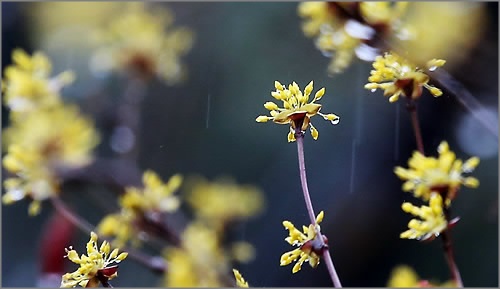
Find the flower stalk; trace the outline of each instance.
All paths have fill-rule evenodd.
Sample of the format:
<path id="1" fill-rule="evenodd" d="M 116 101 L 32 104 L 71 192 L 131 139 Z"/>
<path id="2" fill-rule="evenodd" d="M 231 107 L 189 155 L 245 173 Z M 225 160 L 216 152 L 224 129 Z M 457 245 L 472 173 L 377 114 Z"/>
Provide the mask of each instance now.
<path id="1" fill-rule="evenodd" d="M 407 106 L 406 104 L 407 109 L 410 114 L 412 125 L 415 135 L 417 147 L 418 151 L 423 155 L 425 155 L 424 150 L 423 141 L 420 128 L 418 116 L 417 111 L 417 107 L 415 101 L 408 99 Z"/>
<path id="2" fill-rule="evenodd" d="M 304 133 L 300 129 L 299 125 L 295 130 L 295 138 L 297 142 L 299 169 L 300 176 L 303 194 L 311 224 L 316 224 L 316 219 L 315 214 L 309 192 L 308 187 L 306 173 L 303 143 L 304 137 Z M 336 288 L 341 288 L 342 286 L 331 257 L 327 245 L 324 241 L 320 232 L 317 226 L 315 226 L 316 234 L 316 239 L 319 243 L 322 248 L 322 255 L 328 270 L 330 276 L 333 283 Z"/>

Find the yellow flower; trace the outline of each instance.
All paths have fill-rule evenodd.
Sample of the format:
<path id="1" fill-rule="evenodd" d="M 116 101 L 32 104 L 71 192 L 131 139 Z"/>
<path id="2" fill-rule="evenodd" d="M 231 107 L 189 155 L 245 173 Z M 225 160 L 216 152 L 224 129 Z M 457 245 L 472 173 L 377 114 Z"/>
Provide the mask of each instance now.
<path id="1" fill-rule="evenodd" d="M 179 59 L 191 49 L 193 38 L 193 32 L 186 28 L 174 28 L 172 24 L 174 19 L 173 13 L 164 7 L 155 5 L 154 9 L 147 9 L 145 3 L 134 2 L 127 4 L 125 9 L 120 15 L 111 15 L 111 20 L 107 26 L 96 33 L 96 41 L 102 45 L 96 52 L 91 64 L 93 68 L 99 71 L 130 69 L 136 72 L 144 78 L 150 78 L 156 76 L 170 84 L 174 84 L 183 79 L 185 71 Z"/>
<path id="2" fill-rule="evenodd" d="M 182 182 L 182 177 L 177 174 L 171 177 L 167 183 L 163 183 L 159 176 L 153 170 L 148 170 L 143 173 L 143 181 L 144 187 L 143 189 L 132 187 L 126 188 L 125 194 L 120 199 L 120 204 L 122 208 L 137 210 L 144 212 L 150 211 L 165 212 L 173 212 L 179 207 L 180 203 L 178 197 L 172 195 L 178 190 Z"/>
<path id="3" fill-rule="evenodd" d="M 181 237 L 182 242 L 180 247 L 171 247 L 166 249 L 166 257 L 169 267 L 165 277 L 166 287 L 223 287 L 224 283 L 220 278 L 221 274 L 226 274 L 229 268 L 229 259 L 222 247 L 218 235 L 215 231 L 199 222 L 193 222 L 186 228 Z"/>
<path id="4" fill-rule="evenodd" d="M 50 77 L 52 66 L 51 62 L 43 52 L 35 52 L 31 57 L 23 49 L 15 49 L 12 54 L 13 64 L 7 67 L 4 72 L 5 77 L 2 81 L 2 86 L 4 102 L 11 110 L 14 113 L 12 117 L 18 117 L 17 112 L 22 112 L 31 111 L 35 109 L 53 106 L 61 103 L 61 101 L 59 93 L 62 87 L 72 82 L 74 78 L 74 74 L 70 71 L 66 71 L 54 77 Z"/>
<path id="5" fill-rule="evenodd" d="M 470 173 L 476 168 L 480 161 L 478 157 L 470 157 L 465 163 L 461 160 L 456 158 L 455 152 L 450 151 L 448 143 L 444 141 L 438 147 L 439 158 L 430 157 L 426 157 L 416 150 L 408 162 L 409 168 L 396 167 L 394 171 L 399 178 L 406 181 L 402 187 L 403 191 L 409 192 L 413 192 L 415 197 L 421 198 L 425 201 L 429 200 L 431 192 L 439 192 L 445 194 L 447 199 L 447 205 L 455 196 L 461 185 L 468 187 L 475 188 L 479 186 L 479 181 L 473 177 L 464 177 L 463 174 Z"/>
<path id="6" fill-rule="evenodd" d="M 273 102 L 265 102 L 264 107 L 270 111 L 270 116 L 258 116 L 256 122 L 266 122 L 270 120 L 279 124 L 290 124 L 290 131 L 288 135 L 288 141 L 291 142 L 295 141 L 296 128 L 303 132 L 309 128 L 314 141 L 318 138 L 319 134 L 317 129 L 311 123 L 310 118 L 318 114 L 333 124 L 338 124 L 340 119 L 336 114 L 324 114 L 320 112 L 322 105 L 314 102 L 321 100 L 325 92 L 325 88 L 322 88 L 316 92 L 313 99 L 309 102 L 310 96 L 313 90 L 313 80 L 305 87 L 304 92 L 300 91 L 299 86 L 294 82 L 288 86 L 288 89 L 279 82 L 275 80 L 275 86 L 276 90 L 270 93 L 277 100 L 283 102 L 283 109 Z"/>
<path id="7" fill-rule="evenodd" d="M 436 237 L 447 228 L 448 223 L 445 218 L 443 211 L 443 200 L 440 194 L 436 193 L 432 193 L 429 202 L 429 206 L 425 206 L 417 207 L 408 202 L 402 203 L 402 210 L 415 216 L 420 218 L 422 220 L 412 219 L 408 224 L 409 229 L 406 231 L 400 234 L 400 238 L 423 240 Z"/>
<path id="8" fill-rule="evenodd" d="M 389 101 L 394 102 L 398 100 L 401 95 L 410 99 L 418 99 L 422 94 L 422 87 L 427 88 L 434 97 L 438 97 L 443 94 L 440 89 L 428 84 L 429 80 L 429 76 L 423 72 L 424 70 L 416 66 L 406 59 L 394 53 L 385 53 L 384 56 L 377 56 L 373 64 L 374 70 L 371 71 L 371 75 L 368 79 L 369 83 L 364 86 L 367 89 L 374 91 L 379 88 L 384 90 L 384 96 L 389 96 Z M 426 63 L 427 70 L 432 71 L 445 64 L 445 60 L 439 59 L 432 59 Z"/>
<path id="9" fill-rule="evenodd" d="M 300 247 L 281 255 L 280 266 L 285 266 L 299 259 L 292 269 L 292 273 L 295 273 L 301 270 L 302 264 L 305 262 L 309 262 L 310 266 L 314 268 L 319 264 L 321 254 L 324 247 L 321 247 L 316 235 L 316 227 L 319 231 L 319 224 L 323 220 L 324 214 L 322 210 L 317 216 L 315 225 L 309 225 L 309 227 L 303 226 L 303 232 L 295 228 L 295 227 L 290 221 L 284 221 L 283 225 L 289 232 L 289 236 L 285 239 L 290 245 Z M 322 235 L 323 240 L 326 242 L 326 237 Z"/>
<path id="10" fill-rule="evenodd" d="M 120 213 L 116 213 L 110 214 L 104 217 L 100 222 L 97 227 L 97 231 L 101 236 L 108 237 L 114 237 L 112 243 L 114 246 L 121 247 L 125 246 L 130 239 L 133 246 L 137 246 L 140 244 L 140 240 L 138 238 L 138 233 L 135 228 L 133 223 L 136 217 L 132 212 L 122 210 Z"/>
<path id="11" fill-rule="evenodd" d="M 30 215 L 38 214 L 40 207 L 39 202 L 57 194 L 59 190 L 59 179 L 57 175 L 57 170 L 80 167 L 86 165 L 92 160 L 91 151 L 98 142 L 99 138 L 90 120 L 80 115 L 76 107 L 70 106 L 61 105 L 35 110 L 23 115 L 22 120 L 13 122 L 6 136 L 10 144 L 3 159 L 3 165 L 5 169 L 17 176 L 5 180 L 4 185 L 7 192 L 3 197 L 3 202 L 7 204 L 29 197 L 33 202 L 29 209 Z"/>
<path id="12" fill-rule="evenodd" d="M 210 182 L 199 178 L 192 186 L 187 197 L 187 202 L 192 208 L 197 217 L 201 219 L 206 220 L 213 226 L 218 227 L 222 227 L 231 221 L 235 221 L 240 220 L 254 216 L 262 211 L 264 204 L 264 200 L 262 192 L 254 186 L 248 185 L 240 185 L 228 180 L 223 180 Z"/>
<path id="13" fill-rule="evenodd" d="M 79 286 L 84 287 L 96 287 L 100 281 L 107 281 L 112 279 L 117 276 L 118 263 L 122 261 L 127 257 L 128 253 L 124 252 L 118 255 L 120 249 L 115 249 L 111 252 L 111 246 L 107 241 L 103 241 L 102 245 L 98 248 L 97 244 L 98 236 L 93 232 L 91 232 L 91 237 L 86 246 L 87 250 L 87 255 L 83 254 L 79 257 L 77 252 L 70 247 L 70 250 L 66 249 L 66 256 L 71 261 L 79 265 L 79 268 L 75 271 L 71 273 L 67 273 L 62 276 L 61 287 L 68 288 Z"/>
<path id="14" fill-rule="evenodd" d="M 390 35 L 408 31 L 401 23 L 400 18 L 406 12 L 408 3 L 404 2 L 393 3 L 389 2 L 303 2 L 298 5 L 298 15 L 304 19 L 302 30 L 306 36 L 315 38 L 315 43 L 317 47 L 324 55 L 333 56 L 328 68 L 329 73 L 339 73 L 348 67 L 355 55 L 364 60 L 372 60 L 377 49 L 378 41 L 389 38 Z"/>
<path id="15" fill-rule="evenodd" d="M 392 270 L 387 286 L 397 288 L 405 288 L 418 287 L 419 278 L 416 272 L 410 266 L 404 265 L 400 265 Z"/>
<path id="16" fill-rule="evenodd" d="M 142 229 L 140 225 L 144 221 L 143 218 L 148 218 L 148 213 L 164 213 L 173 212 L 178 209 L 180 202 L 177 196 L 172 195 L 179 189 L 182 182 L 182 177 L 178 174 L 171 177 L 167 183 L 163 183 L 159 176 L 152 170 L 148 170 L 143 173 L 143 180 L 144 188 L 127 187 L 123 196 L 120 197 L 119 201 L 121 209 L 119 213 L 110 214 L 103 218 L 98 226 L 98 232 L 104 236 L 114 237 L 113 243 L 117 246 L 123 246 L 130 240 L 135 247 L 141 243 L 137 236 Z"/>
<path id="17" fill-rule="evenodd" d="M 249 287 L 248 283 L 243 277 L 239 271 L 235 269 L 232 270 L 236 280 L 236 283 L 237 287 L 243 288 L 247 288 Z"/>
<path id="18" fill-rule="evenodd" d="M 39 153 L 29 148 L 23 148 L 15 144 L 10 146 L 7 154 L 3 159 L 4 168 L 18 176 L 5 179 L 3 183 L 6 192 L 2 197 L 2 203 L 8 205 L 26 198 L 31 200 L 28 212 L 31 216 L 36 215 L 40 212 L 41 206 L 41 201 L 45 200 L 55 195 L 59 192 L 59 182 L 48 168 L 43 165 Z"/>
<path id="19" fill-rule="evenodd" d="M 443 283 L 440 286 L 436 284 L 432 283 L 427 280 L 422 280 L 415 271 L 414 269 L 409 266 L 405 265 L 397 265 L 392 271 L 388 282 L 387 287 L 398 288 L 419 288 L 440 287 L 449 288 L 456 287 L 455 283 L 451 280 Z"/>

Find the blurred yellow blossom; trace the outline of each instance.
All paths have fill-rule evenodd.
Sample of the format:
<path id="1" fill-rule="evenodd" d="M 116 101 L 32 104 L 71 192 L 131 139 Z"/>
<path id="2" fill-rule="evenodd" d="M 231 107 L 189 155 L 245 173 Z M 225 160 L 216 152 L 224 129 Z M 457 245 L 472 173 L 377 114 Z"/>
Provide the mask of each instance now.
<path id="1" fill-rule="evenodd" d="M 101 45 L 92 59 L 91 66 L 98 71 L 130 69 L 146 79 L 156 76 L 170 84 L 174 84 L 180 81 L 185 75 L 185 70 L 179 59 L 190 50 L 193 42 L 193 32 L 186 28 L 173 28 L 174 15 L 169 9 L 156 3 L 151 5 L 155 7 L 146 7 L 151 4 L 139 2 L 126 3 L 124 10 L 119 14 L 110 15 L 111 20 L 106 26 L 96 32 L 96 42 Z"/>
<path id="2" fill-rule="evenodd" d="M 143 180 L 144 188 L 127 187 L 125 193 L 120 199 L 120 204 L 122 208 L 137 210 L 144 212 L 148 211 L 167 212 L 173 212 L 179 207 L 180 203 L 178 197 L 174 196 L 174 192 L 178 190 L 182 182 L 182 177 L 177 174 L 170 178 L 167 183 L 163 183 L 159 176 L 152 170 L 146 170 L 143 174 Z"/>
<path id="3" fill-rule="evenodd" d="M 192 222 L 185 230 L 181 237 L 182 242 L 180 247 L 170 247 L 166 249 L 166 259 L 169 265 L 169 268 L 165 276 L 165 287 L 225 287 L 221 277 L 228 272 L 230 264 L 229 263 L 230 259 L 222 247 L 217 232 L 203 224 L 199 222 Z"/>
<path id="4" fill-rule="evenodd" d="M 404 18 L 404 25 L 409 28 L 410 33 L 402 33 L 394 34 L 388 41 L 390 47 L 400 53 L 404 52 L 406 58 L 420 66 L 424 66 L 428 60 L 438 55 L 448 61 L 451 69 L 456 68 L 460 65 L 462 61 L 472 58 L 473 49 L 477 46 L 487 26 L 488 17 L 485 2 L 460 1 L 420 1 L 411 3 L 407 13 Z"/>
<path id="5" fill-rule="evenodd" d="M 387 286 L 395 288 L 405 288 L 418 287 L 419 278 L 417 274 L 410 266 L 404 265 L 399 265 L 392 270 Z"/>
<path id="6" fill-rule="evenodd" d="M 248 283 L 243 277 L 239 271 L 235 269 L 233 269 L 233 273 L 235 277 L 237 287 L 243 288 L 247 288 L 249 287 Z"/>
<path id="7" fill-rule="evenodd" d="M 133 246 L 139 246 L 140 242 L 137 236 L 138 233 L 133 223 L 135 219 L 135 213 L 128 211 L 123 211 L 119 213 L 107 214 L 99 223 L 97 227 L 97 231 L 101 236 L 108 237 L 113 237 L 112 244 L 118 247 L 122 247 L 126 245 L 129 240 Z"/>
<path id="8" fill-rule="evenodd" d="M 397 265 L 392 271 L 388 282 L 387 287 L 398 288 L 421 288 L 438 287 L 451 288 L 456 287 L 455 283 L 451 280 L 443 283 L 440 286 L 430 282 L 427 280 L 420 279 L 420 278 L 413 268 L 407 265 Z"/>
<path id="9" fill-rule="evenodd" d="M 79 265 L 79 268 L 75 271 L 71 273 L 67 273 L 62 276 L 61 287 L 68 288 L 79 286 L 84 287 L 98 287 L 99 282 L 111 280 L 117 276 L 118 264 L 127 257 L 128 253 L 124 252 L 119 254 L 119 249 L 115 249 L 111 252 L 111 245 L 105 240 L 99 248 L 97 245 L 98 235 L 91 231 L 91 237 L 86 246 L 87 250 L 87 255 L 83 254 L 79 257 L 77 252 L 70 247 L 68 251 L 66 248 L 66 257 L 71 261 Z"/>
<path id="10" fill-rule="evenodd" d="M 292 269 L 292 273 L 295 273 L 301 270 L 302 264 L 305 262 L 309 262 L 310 266 L 314 268 L 319 264 L 321 254 L 323 249 L 318 241 L 316 237 L 316 229 L 319 229 L 319 224 L 323 219 L 325 213 L 321 211 L 316 218 L 316 225 L 309 225 L 309 227 L 303 226 L 303 232 L 299 231 L 290 221 L 283 221 L 283 225 L 289 232 L 289 236 L 285 239 L 290 245 L 300 247 L 281 255 L 280 266 L 285 266 L 299 259 Z M 322 235 L 323 240 L 326 242 L 326 237 Z"/>
<path id="11" fill-rule="evenodd" d="M 256 215 L 262 211 L 264 204 L 263 193 L 257 188 L 250 185 L 241 185 L 229 180 L 221 180 L 212 182 L 202 179 L 193 182 L 191 188 L 188 192 L 186 201 L 192 207 L 193 211 L 198 218 L 208 221 L 212 226 L 221 227 L 232 221 L 236 221 L 248 218 Z"/>
<path id="12" fill-rule="evenodd" d="M 436 193 L 431 193 L 429 201 L 429 206 L 425 206 L 417 207 L 408 202 L 403 203 L 402 206 L 403 211 L 410 213 L 416 217 L 418 217 L 422 220 L 412 219 L 408 224 L 409 229 L 399 235 L 401 238 L 423 240 L 436 237 L 447 228 L 448 223 L 445 218 L 443 211 L 443 200 L 440 194 Z"/>
<path id="13" fill-rule="evenodd" d="M 57 176 L 57 170 L 80 167 L 86 165 L 92 160 L 91 151 L 97 145 L 99 138 L 91 120 L 81 115 L 75 106 L 66 106 L 61 104 L 53 107 L 35 110 L 23 116 L 22 121 L 14 121 L 5 136 L 10 144 L 3 159 L 3 166 L 9 172 L 15 174 L 15 177 L 9 178 L 4 181 L 4 186 L 7 192 L 2 199 L 4 203 L 9 204 L 27 197 L 34 201 L 29 209 L 30 215 L 38 214 L 40 207 L 39 202 L 59 193 L 59 180 Z"/>
<path id="14" fill-rule="evenodd" d="M 270 116 L 258 116 L 256 119 L 257 122 L 266 122 L 270 120 L 279 124 L 290 124 L 290 130 L 288 136 L 288 142 L 294 142 L 296 129 L 300 129 L 300 131 L 304 131 L 310 128 L 310 132 L 314 140 L 318 139 L 319 134 L 318 130 L 311 123 L 310 118 L 318 114 L 333 124 L 338 124 L 340 120 L 339 116 L 332 114 L 324 114 L 320 112 L 322 105 L 314 102 L 321 100 L 325 92 L 325 88 L 322 88 L 316 92 L 313 99 L 309 102 L 310 96 L 313 90 L 313 80 L 308 84 L 302 92 L 296 82 L 289 84 L 288 89 L 279 82 L 275 80 L 275 86 L 276 90 L 270 93 L 277 100 L 283 102 L 283 109 L 273 102 L 265 102 L 264 107 L 270 111 Z"/>
<path id="15" fill-rule="evenodd" d="M 432 191 L 445 194 L 447 205 L 454 198 L 461 185 L 472 188 L 479 187 L 479 180 L 473 177 L 464 177 L 463 174 L 470 173 L 476 168 L 480 161 L 478 157 L 472 157 L 464 162 L 456 157 L 455 153 L 450 151 L 448 143 L 443 140 L 438 147 L 439 158 L 425 156 L 416 150 L 408 162 L 409 168 L 396 167 L 394 171 L 399 178 L 406 181 L 402 187 L 403 191 L 409 192 L 413 192 L 415 197 L 421 198 L 425 201 L 429 200 Z"/>
<path id="16" fill-rule="evenodd" d="M 372 92 L 378 89 L 384 90 L 384 96 L 389 96 L 389 101 L 394 102 L 398 100 L 400 95 L 412 99 L 418 99 L 422 94 L 422 87 L 424 87 L 435 97 L 441 96 L 442 92 L 440 89 L 428 84 L 430 79 L 428 75 L 424 73 L 424 70 L 416 66 L 406 59 L 394 53 L 385 53 L 384 56 L 377 56 L 373 65 L 374 70 L 371 71 L 371 75 L 368 79 L 369 83 L 364 86 L 366 89 L 370 89 Z M 441 59 L 432 59 L 426 63 L 426 70 L 432 71 L 444 65 L 446 61 Z"/>
<path id="17" fill-rule="evenodd" d="M 119 213 L 113 213 L 104 217 L 98 225 L 98 232 L 104 236 L 114 237 L 113 243 L 117 246 L 123 246 L 130 240 L 134 246 L 138 246 L 140 242 L 137 236 L 142 228 L 140 227 L 148 213 L 169 213 L 177 210 L 180 204 L 178 197 L 173 195 L 179 188 L 182 182 L 182 177 L 177 174 L 173 176 L 165 183 L 160 179 L 157 173 L 151 170 L 146 170 L 143 174 L 143 188 L 131 187 L 127 187 L 124 194 L 120 197 L 119 202 L 121 209 Z"/>
<path id="18" fill-rule="evenodd" d="M 51 78 L 52 67 L 52 63 L 44 53 L 40 52 L 36 52 L 31 56 L 27 54 L 24 50 L 18 48 L 13 51 L 12 56 L 13 64 L 7 67 L 4 72 L 4 78 L 2 81 L 3 100 L 6 105 L 13 113 L 11 117 L 16 117 L 19 112 L 31 111 L 40 108 L 50 107 L 61 103 L 60 91 L 62 87 L 72 82 L 74 78 L 74 74 L 68 70 Z"/>
<path id="19" fill-rule="evenodd" d="M 302 25 L 303 32 L 306 36 L 315 38 L 315 42 L 318 49 L 327 55 L 333 55 L 328 69 L 330 73 L 342 72 L 351 62 L 355 55 L 364 60 L 371 60 L 377 52 L 377 48 L 383 45 L 383 40 L 392 34 L 408 33 L 409 29 L 402 25 L 401 18 L 407 10 L 408 2 L 303 2 L 298 5 L 298 15 L 305 20 Z"/>

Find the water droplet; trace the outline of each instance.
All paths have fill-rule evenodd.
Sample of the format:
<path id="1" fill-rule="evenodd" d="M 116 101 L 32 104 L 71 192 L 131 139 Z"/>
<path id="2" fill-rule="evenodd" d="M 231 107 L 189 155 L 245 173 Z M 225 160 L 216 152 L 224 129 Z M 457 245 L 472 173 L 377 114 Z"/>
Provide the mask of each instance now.
<path id="1" fill-rule="evenodd" d="M 374 89 L 371 89 L 371 92 L 375 92 L 376 91 L 375 87 Z"/>
<path id="2" fill-rule="evenodd" d="M 433 66 L 428 69 L 430 71 L 435 71 L 437 68 L 437 66 Z"/>
<path id="3" fill-rule="evenodd" d="M 339 123 L 340 119 L 341 118 L 337 118 L 335 119 L 334 119 L 330 122 L 335 125 Z"/>
<path id="4" fill-rule="evenodd" d="M 16 189 L 9 191 L 11 197 L 14 201 L 18 201 L 24 198 L 25 196 L 25 192 L 23 190 L 19 189 Z"/>

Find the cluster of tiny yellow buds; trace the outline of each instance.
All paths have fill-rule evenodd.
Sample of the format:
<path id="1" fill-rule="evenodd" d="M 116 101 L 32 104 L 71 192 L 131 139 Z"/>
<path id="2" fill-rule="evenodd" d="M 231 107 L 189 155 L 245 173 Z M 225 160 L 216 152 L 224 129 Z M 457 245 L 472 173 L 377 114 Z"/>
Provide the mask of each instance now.
<path id="1" fill-rule="evenodd" d="M 98 282 L 103 278 L 110 280 L 117 276 L 117 264 L 124 260 L 127 256 L 129 254 L 125 252 L 118 254 L 120 249 L 115 249 L 111 252 L 111 245 L 105 240 L 99 248 L 97 245 L 98 235 L 91 231 L 91 237 L 86 246 L 87 250 L 87 255 L 83 254 L 79 257 L 77 252 L 70 247 L 68 251 L 66 248 L 66 257 L 71 261 L 81 266 L 75 271 L 71 273 L 67 273 L 62 276 L 61 287 L 68 288 L 79 286 L 86 287 L 97 287 Z"/>
<path id="2" fill-rule="evenodd" d="M 422 87 L 424 87 L 435 97 L 442 96 L 442 91 L 438 88 L 428 84 L 429 80 L 429 76 L 423 72 L 425 71 L 418 67 L 406 59 L 394 53 L 385 53 L 384 56 L 377 56 L 373 64 L 374 70 L 371 71 L 371 75 L 368 79 L 369 83 L 365 85 L 365 89 L 369 89 L 373 92 L 379 89 L 384 90 L 384 96 L 389 96 L 389 101 L 394 102 L 398 100 L 401 95 L 411 99 L 416 99 L 420 97 L 422 93 Z M 432 71 L 444 65 L 446 61 L 441 59 L 432 59 L 426 63 L 427 70 Z"/>
<path id="3" fill-rule="evenodd" d="M 239 271 L 235 269 L 232 270 L 235 277 L 237 287 L 243 288 L 247 288 L 249 287 L 248 283 L 243 277 Z"/>
<path id="4" fill-rule="evenodd" d="M 317 239 L 316 230 L 320 230 L 319 224 L 323 219 L 324 213 L 322 210 L 317 216 L 315 225 L 311 224 L 309 227 L 303 226 L 303 232 L 299 231 L 290 221 L 284 221 L 283 225 L 289 232 L 289 236 L 284 240 L 291 245 L 300 247 L 281 255 L 280 266 L 285 266 L 299 259 L 292 269 L 292 274 L 300 271 L 304 262 L 309 262 L 310 266 L 314 268 L 319 264 L 321 252 L 324 248 Z M 323 243 L 326 239 L 326 237 L 322 235 Z"/>
<path id="5" fill-rule="evenodd" d="M 413 192 L 415 197 L 421 198 L 425 201 L 429 200 L 431 192 L 439 192 L 445 194 L 447 198 L 447 205 L 454 198 L 457 191 L 461 185 L 472 188 L 479 187 L 479 180 L 473 177 L 464 177 L 463 174 L 470 173 L 476 168 L 480 161 L 478 157 L 472 157 L 464 162 L 456 157 L 455 153 L 450 150 L 447 141 L 442 141 L 438 148 L 439 158 L 425 156 L 416 150 L 408 162 L 409 168 L 396 167 L 394 171 L 399 178 L 406 181 L 402 187 L 403 191 L 409 192 Z"/>
<path id="6" fill-rule="evenodd" d="M 419 218 L 422 220 L 412 219 L 408 224 L 409 229 L 399 235 L 401 238 L 423 240 L 439 236 L 440 233 L 446 229 L 448 225 L 443 212 L 443 199 L 439 193 L 432 193 L 429 202 L 429 206 L 425 206 L 417 207 L 408 202 L 402 203 L 402 210 Z"/>
<path id="7" fill-rule="evenodd" d="M 144 188 L 142 189 L 132 187 L 126 188 L 125 194 L 121 197 L 120 202 L 122 208 L 129 209 L 136 209 L 143 212 L 148 211 L 171 212 L 175 211 L 179 207 L 180 203 L 178 197 L 172 195 L 173 193 L 178 190 L 182 182 L 182 176 L 177 174 L 171 177 L 167 183 L 163 183 L 159 176 L 154 171 L 148 170 L 143 173 L 143 180 Z"/>
<path id="8" fill-rule="evenodd" d="M 271 92 L 272 97 L 282 102 L 283 108 L 279 107 L 275 102 L 265 102 L 264 107 L 270 111 L 270 116 L 261 115 L 256 118 L 256 122 L 266 122 L 270 120 L 279 124 L 290 124 L 290 131 L 288 135 L 288 141 L 291 142 L 295 141 L 295 134 L 297 129 L 302 132 L 310 128 L 310 132 L 314 140 L 318 139 L 319 134 L 317 129 L 311 123 L 310 118 L 316 115 L 322 116 L 325 120 L 329 121 L 333 124 L 339 124 L 340 117 L 334 114 L 324 114 L 320 112 L 322 105 L 314 102 L 321 100 L 325 92 L 325 88 L 322 88 L 316 92 L 312 100 L 309 102 L 310 97 L 313 90 L 313 80 L 308 84 L 302 92 L 296 82 L 289 84 L 287 88 L 277 81 L 275 81 L 275 85 L 276 91 Z"/>

